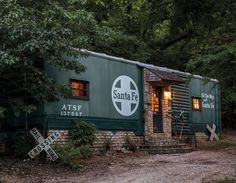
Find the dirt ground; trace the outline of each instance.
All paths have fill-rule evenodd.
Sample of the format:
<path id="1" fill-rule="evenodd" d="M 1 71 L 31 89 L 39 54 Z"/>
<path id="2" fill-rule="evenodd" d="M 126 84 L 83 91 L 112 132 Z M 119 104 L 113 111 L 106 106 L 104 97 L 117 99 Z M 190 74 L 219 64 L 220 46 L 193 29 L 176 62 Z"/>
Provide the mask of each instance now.
<path id="1" fill-rule="evenodd" d="M 8 182 L 9 183 L 39 183 L 37 182 L 46 183 L 116 183 L 196 183 L 205 183 L 214 180 L 224 179 L 227 177 L 236 180 L 236 146 L 219 149 L 215 149 L 206 151 L 200 150 L 185 154 L 163 155 L 149 155 L 141 152 L 130 154 L 125 154 L 119 153 L 115 155 L 95 156 L 87 161 L 83 162 L 83 166 L 80 170 L 73 171 L 60 165 L 54 163 L 48 164 L 41 164 L 36 161 L 28 161 L 12 160 L 8 158 L 0 158 L 0 183 Z M 231 139 L 236 143 L 235 138 Z"/>
<path id="2" fill-rule="evenodd" d="M 44 164 L 40 164 L 36 161 L 29 162 L 25 161 L 14 160 L 14 162 L 8 159 L 0 159 L 0 183 L 10 182 L 15 183 L 45 182 L 54 183 L 61 182 L 80 183 L 84 182 L 91 183 L 126 183 L 139 182 L 152 183 L 156 182 L 165 183 L 195 183 L 208 182 L 213 179 L 223 179 L 227 177 L 236 179 L 236 149 L 227 149 L 219 152 L 210 151 L 197 151 L 186 154 L 164 155 L 147 155 L 139 153 L 128 155 L 120 154 L 116 156 L 99 157 L 95 157 L 88 162 L 82 170 L 72 171 L 59 165 L 51 164 L 52 165 Z"/>

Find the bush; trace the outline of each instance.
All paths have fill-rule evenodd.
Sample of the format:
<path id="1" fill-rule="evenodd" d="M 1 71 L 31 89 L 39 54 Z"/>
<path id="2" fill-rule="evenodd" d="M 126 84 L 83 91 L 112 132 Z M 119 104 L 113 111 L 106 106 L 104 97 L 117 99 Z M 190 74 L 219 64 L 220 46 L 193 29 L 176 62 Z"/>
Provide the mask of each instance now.
<path id="1" fill-rule="evenodd" d="M 90 146 L 88 145 L 83 145 L 78 147 L 77 148 L 73 142 L 65 145 L 59 145 L 55 146 L 55 150 L 58 156 L 59 156 L 59 160 L 64 164 L 69 166 L 70 168 L 75 169 L 80 167 L 79 161 L 82 159 L 86 159 L 92 156 L 92 150 Z"/>
<path id="2" fill-rule="evenodd" d="M 138 144 L 136 140 L 132 139 L 130 135 L 126 134 L 124 138 L 124 142 L 125 142 L 123 146 L 124 148 L 128 150 L 133 152 L 137 151 L 138 147 Z"/>
<path id="3" fill-rule="evenodd" d="M 10 146 L 10 151 L 14 153 L 13 154 L 14 156 L 22 159 L 27 158 L 29 158 L 28 153 L 28 152 L 36 146 L 35 141 L 32 135 L 27 131 L 23 130 L 18 130 L 20 131 L 15 132 L 13 136 L 9 139 L 8 143 Z"/>
<path id="4" fill-rule="evenodd" d="M 72 138 L 72 140 L 77 142 L 77 145 L 92 145 L 94 142 L 96 138 L 95 134 L 97 130 L 94 124 L 87 123 L 82 121 L 76 121 L 74 127 L 69 132 Z"/>
<path id="5" fill-rule="evenodd" d="M 81 154 L 83 159 L 86 159 L 92 156 L 92 148 L 88 145 L 83 145 L 79 147 L 80 149 Z"/>
<path id="6" fill-rule="evenodd" d="M 70 168 L 75 169 L 80 167 L 79 160 L 84 159 L 91 157 L 92 153 L 92 149 L 91 146 L 95 140 L 96 136 L 95 135 L 96 129 L 94 125 L 86 123 L 87 122 L 76 122 L 74 128 L 69 132 L 72 138 L 72 142 L 68 143 L 65 145 L 59 145 L 55 146 L 55 149 L 62 163 L 69 166 Z"/>
<path id="7" fill-rule="evenodd" d="M 75 146 L 71 143 L 69 144 L 63 145 L 59 145 L 55 146 L 55 150 L 58 156 L 59 156 L 59 160 L 64 164 L 69 166 L 70 168 L 74 169 L 79 167 L 79 163 L 78 165 L 77 160 L 81 159 L 82 157 L 81 153 L 79 148 L 73 147 Z"/>

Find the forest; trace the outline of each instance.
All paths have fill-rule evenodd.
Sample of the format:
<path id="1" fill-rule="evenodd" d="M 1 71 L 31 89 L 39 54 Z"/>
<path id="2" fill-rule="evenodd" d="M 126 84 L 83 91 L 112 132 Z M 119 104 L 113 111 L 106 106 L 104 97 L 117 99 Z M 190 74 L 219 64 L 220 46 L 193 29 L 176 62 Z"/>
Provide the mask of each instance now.
<path id="1" fill-rule="evenodd" d="M 215 78 L 220 81 L 222 100 L 222 119 L 224 127 L 236 127 L 236 84 L 235 80 L 236 68 L 236 1 L 232 0 L 217 1 L 213 0 L 88 0 L 43 0 L 39 1 L 27 0 L 0 0 L 0 8 L 0 92 L 0 118 L 4 119 L 5 115 L 8 111 L 13 111 L 15 115 L 32 112 L 42 103 L 52 101 L 65 96 L 69 87 L 56 85 L 46 74 L 42 68 L 45 57 L 49 63 L 68 69 L 73 70 L 78 73 L 82 72 L 87 68 L 75 61 L 65 62 L 63 55 L 68 55 L 75 59 L 78 55 L 87 56 L 82 52 L 76 51 L 72 48 L 86 49 L 134 60 L 203 75 L 206 79 Z"/>

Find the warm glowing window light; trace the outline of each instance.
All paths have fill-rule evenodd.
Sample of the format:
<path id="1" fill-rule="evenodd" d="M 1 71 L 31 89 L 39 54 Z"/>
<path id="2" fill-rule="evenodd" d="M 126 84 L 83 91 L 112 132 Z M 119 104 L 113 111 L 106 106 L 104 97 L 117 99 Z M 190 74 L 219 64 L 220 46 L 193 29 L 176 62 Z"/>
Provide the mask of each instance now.
<path id="1" fill-rule="evenodd" d="M 158 112 L 159 110 L 159 100 L 158 96 L 154 91 L 152 94 L 152 112 Z"/>
<path id="2" fill-rule="evenodd" d="M 201 99 L 199 98 L 192 98 L 193 109 L 198 110 L 202 109 L 201 108 Z"/>
<path id="3" fill-rule="evenodd" d="M 167 100 L 171 100 L 171 92 L 169 91 L 164 91 L 164 99 Z"/>
<path id="4" fill-rule="evenodd" d="M 88 97 L 88 87 L 87 89 L 88 83 L 83 81 L 72 80 L 70 81 L 71 91 L 72 97 Z"/>

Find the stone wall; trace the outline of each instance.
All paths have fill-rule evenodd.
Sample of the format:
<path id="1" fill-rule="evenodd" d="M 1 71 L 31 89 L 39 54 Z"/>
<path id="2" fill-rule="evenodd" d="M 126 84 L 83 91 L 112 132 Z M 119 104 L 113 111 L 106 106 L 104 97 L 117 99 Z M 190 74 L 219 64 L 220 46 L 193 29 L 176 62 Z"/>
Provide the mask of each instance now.
<path id="1" fill-rule="evenodd" d="M 209 139 L 209 137 L 203 132 L 197 132 L 196 134 L 195 132 L 197 142 L 202 142 L 210 140 Z"/>
<path id="2" fill-rule="evenodd" d="M 154 133 L 153 130 L 153 121 L 152 102 L 152 93 L 153 87 L 152 83 L 151 83 L 147 81 L 147 76 L 150 75 L 150 71 L 146 69 L 144 69 L 144 106 L 145 112 L 144 116 L 145 120 L 145 141 L 154 141 L 160 139 L 167 139 L 171 138 L 172 134 L 171 128 L 172 129 L 171 123 L 172 125 L 171 118 L 171 101 L 165 100 L 163 98 L 162 102 L 162 106 L 163 126 L 163 133 Z M 170 86 L 164 87 L 162 85 L 162 92 L 163 94 L 165 89 L 166 89 L 170 90 Z M 158 85 L 158 81 L 154 84 Z"/>
<path id="3" fill-rule="evenodd" d="M 106 147 L 109 142 L 110 144 L 110 150 L 118 151 L 122 149 L 125 142 L 125 137 L 128 136 L 131 138 L 134 143 L 138 146 L 144 143 L 143 142 L 144 137 L 140 136 L 136 136 L 133 132 L 117 131 L 118 132 L 106 131 L 98 131 L 96 134 L 96 140 L 93 146 L 95 151 L 102 151 L 106 150 Z M 54 142 L 56 143 L 53 144 L 64 144 L 70 141 L 71 139 L 69 135 L 68 130 L 59 130 L 60 134 L 61 134 L 61 138 Z M 50 130 L 48 135 L 49 135 L 53 132 Z"/>
<path id="4" fill-rule="evenodd" d="M 144 115 L 145 123 L 144 127 L 145 133 L 145 141 L 150 141 L 152 137 L 153 133 L 153 120 L 152 103 L 152 86 L 146 81 L 146 77 L 145 76 L 147 71 L 145 68 L 144 73 L 144 108 L 145 112 Z"/>
<path id="5" fill-rule="evenodd" d="M 61 135 L 62 136 L 53 143 L 56 144 L 65 144 L 71 140 L 71 136 L 70 138 L 68 130 L 58 130 Z M 49 130 L 48 135 L 48 136 L 52 134 L 53 132 L 53 130 Z"/>
<path id="6" fill-rule="evenodd" d="M 143 142 L 144 137 L 140 136 L 136 136 L 133 132 L 117 131 L 119 132 L 105 131 L 99 131 L 96 135 L 97 138 L 95 143 L 94 144 L 95 151 L 106 150 L 106 148 L 107 144 L 111 144 L 110 145 L 111 150 L 117 151 L 122 150 L 123 147 L 125 143 L 125 138 L 127 137 L 131 138 L 133 143 L 134 143 L 139 147 Z"/>
<path id="7" fill-rule="evenodd" d="M 172 128 L 171 113 L 172 112 L 170 106 L 171 106 L 171 102 L 166 100 L 162 100 L 162 104 L 163 116 L 163 132 L 165 137 L 167 138 L 171 138 L 172 134 Z"/>

